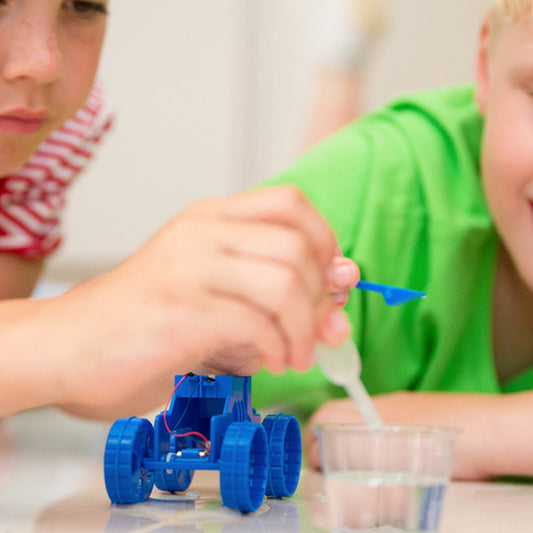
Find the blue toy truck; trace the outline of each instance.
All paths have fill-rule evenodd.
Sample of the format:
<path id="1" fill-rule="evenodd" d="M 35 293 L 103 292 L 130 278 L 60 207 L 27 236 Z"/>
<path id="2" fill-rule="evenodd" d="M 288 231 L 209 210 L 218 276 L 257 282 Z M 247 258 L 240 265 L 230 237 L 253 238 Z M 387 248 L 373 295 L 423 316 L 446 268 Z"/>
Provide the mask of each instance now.
<path id="1" fill-rule="evenodd" d="M 149 420 L 134 417 L 117 419 L 111 427 L 106 444 L 104 458 L 104 473 L 106 488 L 111 502 L 120 504 L 141 502 L 148 499 L 155 483 L 158 489 L 173 492 L 186 490 L 190 484 L 195 470 L 220 470 L 220 491 L 224 505 L 246 513 L 259 509 L 265 495 L 277 498 L 291 496 L 297 488 L 301 464 L 301 439 L 299 425 L 294 416 L 280 414 L 266 416 L 263 422 L 251 405 L 251 377 L 215 376 L 187 374 L 175 376 L 175 389 L 164 411 L 157 415 L 153 427 Z"/>

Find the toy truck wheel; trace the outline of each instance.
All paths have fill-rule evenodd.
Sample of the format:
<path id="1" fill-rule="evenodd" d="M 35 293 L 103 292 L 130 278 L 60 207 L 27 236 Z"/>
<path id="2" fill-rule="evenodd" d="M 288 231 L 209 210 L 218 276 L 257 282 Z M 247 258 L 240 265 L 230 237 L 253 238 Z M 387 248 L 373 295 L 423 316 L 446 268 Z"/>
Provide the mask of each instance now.
<path id="1" fill-rule="evenodd" d="M 270 464 L 266 494 L 277 498 L 293 496 L 298 484 L 301 466 L 301 458 L 302 450 L 300 429 L 296 418 L 290 415 L 279 414 L 267 416 L 262 422 L 267 435 L 270 457 Z"/>
<path id="2" fill-rule="evenodd" d="M 151 454 L 154 431 L 152 425 L 148 420 L 131 417 L 117 419 L 111 427 L 106 443 L 104 458 L 104 474 L 106 489 L 111 501 L 120 504 L 141 502 L 147 500 L 151 493 L 154 483 L 154 472 L 143 467 L 143 460 Z"/>
<path id="3" fill-rule="evenodd" d="M 265 495 L 268 472 L 269 457 L 267 439 L 264 428 L 259 423 L 245 422 L 233 422 L 227 429 L 223 439 L 220 458 L 220 490 L 224 505 L 245 512 L 253 512 L 260 507 Z"/>
<path id="4" fill-rule="evenodd" d="M 156 471 L 155 476 L 155 484 L 158 489 L 170 492 L 178 492 L 185 491 L 189 486 L 193 477 L 194 471 L 186 470 L 165 471 Z"/>

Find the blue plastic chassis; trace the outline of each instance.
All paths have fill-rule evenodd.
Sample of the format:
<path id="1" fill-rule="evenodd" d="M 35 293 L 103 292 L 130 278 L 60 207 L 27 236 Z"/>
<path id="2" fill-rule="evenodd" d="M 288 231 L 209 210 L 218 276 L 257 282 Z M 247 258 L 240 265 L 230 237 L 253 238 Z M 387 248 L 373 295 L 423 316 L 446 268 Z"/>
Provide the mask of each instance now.
<path id="1" fill-rule="evenodd" d="M 136 503 L 148 499 L 155 484 L 159 489 L 172 492 L 187 490 L 195 470 L 219 470 L 221 495 L 224 505 L 245 512 L 252 512 L 259 508 L 265 496 L 280 497 L 291 496 L 297 488 L 301 464 L 301 440 L 298 422 L 293 416 L 281 414 L 268 416 L 262 421 L 251 405 L 251 377 L 187 375 L 173 394 L 166 416 L 163 412 L 156 416 L 154 426 L 147 420 L 134 417 L 117 419 L 109 431 L 104 458 L 104 473 L 107 492 L 113 503 Z M 193 434 L 180 436 L 192 432 L 201 433 L 210 441 L 209 450 L 201 438 Z M 177 375 L 175 379 L 176 386 L 184 376 Z"/>

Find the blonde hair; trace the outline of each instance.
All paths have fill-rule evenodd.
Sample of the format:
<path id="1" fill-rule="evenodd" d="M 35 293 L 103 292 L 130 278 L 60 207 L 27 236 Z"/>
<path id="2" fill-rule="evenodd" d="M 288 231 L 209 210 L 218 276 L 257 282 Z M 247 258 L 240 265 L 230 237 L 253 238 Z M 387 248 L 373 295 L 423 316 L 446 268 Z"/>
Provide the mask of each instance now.
<path id="1" fill-rule="evenodd" d="M 533 0 L 492 0 L 491 22 L 498 28 L 506 22 L 513 22 L 528 14 L 532 15 Z"/>
<path id="2" fill-rule="evenodd" d="M 532 0 L 493 0 L 493 12 L 496 17 L 501 17 L 502 21 L 506 19 L 510 20 L 514 20 L 531 11 L 532 7 Z"/>
<path id="3" fill-rule="evenodd" d="M 527 15 L 532 16 L 533 14 L 533 0 L 491 0 L 492 6 L 490 17 L 490 46 L 492 49 L 502 26 L 507 23 L 515 22 Z"/>

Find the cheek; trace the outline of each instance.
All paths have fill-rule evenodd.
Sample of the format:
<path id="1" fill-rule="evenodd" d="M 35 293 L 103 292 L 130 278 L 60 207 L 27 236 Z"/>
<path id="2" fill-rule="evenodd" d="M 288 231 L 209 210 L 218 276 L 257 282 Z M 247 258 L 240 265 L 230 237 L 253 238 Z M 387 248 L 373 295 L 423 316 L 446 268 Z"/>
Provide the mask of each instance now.
<path id="1" fill-rule="evenodd" d="M 103 39 L 103 34 L 101 38 L 78 42 L 68 48 L 63 57 L 65 74 L 63 80 L 60 82 L 58 103 L 61 107 L 60 115 L 63 121 L 72 116 L 85 102 L 94 83 L 98 67 L 101 51 Z"/>
<path id="2" fill-rule="evenodd" d="M 494 211 L 515 209 L 524 189 L 533 178 L 533 113 L 528 109 L 524 109 L 524 106 L 516 105 L 515 109 L 511 105 L 503 107 L 501 112 L 491 114 L 487 120 L 484 136 L 482 164 L 484 186 L 488 201 Z"/>

